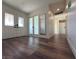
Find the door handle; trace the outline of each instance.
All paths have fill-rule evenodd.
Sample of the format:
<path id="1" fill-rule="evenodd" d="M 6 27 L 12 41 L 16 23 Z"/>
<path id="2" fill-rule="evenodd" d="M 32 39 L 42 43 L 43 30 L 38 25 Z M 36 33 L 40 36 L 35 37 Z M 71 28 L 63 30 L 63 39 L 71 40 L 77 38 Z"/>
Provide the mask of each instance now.
<path id="1" fill-rule="evenodd" d="M 34 28 L 34 26 L 31 27 Z"/>

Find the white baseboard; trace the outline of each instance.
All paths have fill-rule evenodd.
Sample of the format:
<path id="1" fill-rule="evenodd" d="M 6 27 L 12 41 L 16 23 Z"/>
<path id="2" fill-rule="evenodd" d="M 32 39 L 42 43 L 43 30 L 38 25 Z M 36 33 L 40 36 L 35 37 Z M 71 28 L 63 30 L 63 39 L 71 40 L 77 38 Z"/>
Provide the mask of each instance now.
<path id="1" fill-rule="evenodd" d="M 76 50 L 73 46 L 70 40 L 70 38 L 67 38 L 69 45 L 75 57 L 76 57 Z"/>

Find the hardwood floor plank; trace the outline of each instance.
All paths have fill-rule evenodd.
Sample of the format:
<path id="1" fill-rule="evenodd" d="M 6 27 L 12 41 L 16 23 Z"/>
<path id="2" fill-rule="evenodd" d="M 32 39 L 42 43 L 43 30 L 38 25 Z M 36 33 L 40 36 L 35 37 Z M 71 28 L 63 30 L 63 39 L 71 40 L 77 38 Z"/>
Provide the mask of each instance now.
<path id="1" fill-rule="evenodd" d="M 75 59 L 75 58 L 67 42 L 67 40 L 65 36 L 61 35 L 55 35 L 55 36 L 49 39 L 38 38 L 30 37 L 20 37 L 16 38 L 8 39 L 2 41 L 2 56 L 3 58 L 1 59 Z"/>

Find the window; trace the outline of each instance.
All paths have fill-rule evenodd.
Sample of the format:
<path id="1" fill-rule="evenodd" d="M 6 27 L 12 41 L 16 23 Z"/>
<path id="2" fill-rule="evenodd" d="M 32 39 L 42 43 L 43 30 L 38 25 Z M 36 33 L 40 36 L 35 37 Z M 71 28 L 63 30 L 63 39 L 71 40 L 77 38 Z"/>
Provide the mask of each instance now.
<path id="1" fill-rule="evenodd" d="M 7 13 L 5 13 L 5 26 L 14 26 L 14 15 Z"/>
<path id="2" fill-rule="evenodd" d="M 18 17 L 18 27 L 24 27 L 24 18 L 22 17 Z"/>

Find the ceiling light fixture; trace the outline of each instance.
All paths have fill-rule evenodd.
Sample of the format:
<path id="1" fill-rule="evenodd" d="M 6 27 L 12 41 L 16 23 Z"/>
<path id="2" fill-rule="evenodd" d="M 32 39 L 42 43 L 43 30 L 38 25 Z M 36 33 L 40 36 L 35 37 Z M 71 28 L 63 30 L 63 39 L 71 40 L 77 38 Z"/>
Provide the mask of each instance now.
<path id="1" fill-rule="evenodd" d="M 58 7 L 57 11 L 61 10 L 59 9 Z"/>

